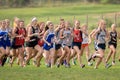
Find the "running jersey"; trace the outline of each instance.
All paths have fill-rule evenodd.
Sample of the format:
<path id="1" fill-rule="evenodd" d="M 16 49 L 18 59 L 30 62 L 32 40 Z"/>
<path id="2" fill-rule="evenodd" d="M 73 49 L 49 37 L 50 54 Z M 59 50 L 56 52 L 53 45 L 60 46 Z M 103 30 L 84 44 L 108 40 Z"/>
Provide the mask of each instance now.
<path id="1" fill-rule="evenodd" d="M 105 30 L 101 30 L 99 31 L 101 32 L 97 33 L 96 38 L 98 44 L 101 43 L 101 44 L 105 44 L 107 42 L 105 41 L 106 31 Z"/>
<path id="2" fill-rule="evenodd" d="M 83 38 L 82 44 L 88 44 L 88 35 L 84 33 L 82 33 L 82 40 Z"/>
<path id="3" fill-rule="evenodd" d="M 50 43 L 51 44 L 55 43 L 54 42 L 54 38 L 55 34 L 54 31 L 52 31 L 48 30 L 48 35 L 47 33 L 46 41 Z"/>
<path id="4" fill-rule="evenodd" d="M 82 42 L 83 41 L 82 36 L 82 32 L 78 29 L 74 29 L 73 32 L 74 36 L 73 41 L 76 42 Z"/>
<path id="5" fill-rule="evenodd" d="M 35 29 L 32 25 L 32 34 L 37 33 L 39 33 L 39 29 L 36 27 Z M 30 36 L 30 41 L 38 41 L 38 36 L 32 36 L 31 38 Z"/>
<path id="6" fill-rule="evenodd" d="M 5 48 L 6 48 L 6 42 L 8 35 L 8 34 L 6 30 L 1 30 L 0 28 L 0 48 L 1 46 Z"/>
<path id="7" fill-rule="evenodd" d="M 110 41 L 108 42 L 115 43 L 116 45 L 117 41 L 117 32 L 116 31 L 114 32 L 111 31 L 110 34 Z"/>
<path id="8" fill-rule="evenodd" d="M 0 28 L 0 41 L 5 41 L 6 41 L 6 40 L 8 36 L 8 34 L 6 30 L 1 30 Z M 5 42 L 3 42 L 3 43 L 4 43 Z"/>
<path id="9" fill-rule="evenodd" d="M 15 45 L 24 45 L 25 38 L 23 38 L 26 36 L 24 35 L 26 35 L 26 31 L 25 28 L 17 28 L 16 34 L 21 35 L 23 35 L 24 36 L 24 37 L 20 37 L 15 37 Z"/>
<path id="10" fill-rule="evenodd" d="M 69 28 L 68 30 L 64 30 L 63 33 L 64 36 L 65 34 L 65 38 L 62 39 L 62 44 L 67 46 L 71 46 L 72 45 L 72 41 L 71 30 Z"/>

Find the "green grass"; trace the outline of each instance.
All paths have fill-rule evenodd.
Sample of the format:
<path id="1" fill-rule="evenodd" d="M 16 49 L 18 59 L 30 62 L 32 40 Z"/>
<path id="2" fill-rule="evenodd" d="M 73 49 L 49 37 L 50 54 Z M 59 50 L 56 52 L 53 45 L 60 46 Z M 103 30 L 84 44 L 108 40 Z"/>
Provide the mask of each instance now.
<path id="1" fill-rule="evenodd" d="M 116 59 L 116 65 L 112 67 L 109 69 L 105 69 L 103 63 L 99 66 L 99 69 L 93 69 L 93 65 L 92 67 L 87 66 L 87 62 L 86 63 L 85 54 L 83 57 L 83 62 L 84 64 L 85 62 L 86 66 L 84 69 L 81 69 L 78 65 L 74 66 L 72 64 L 71 68 L 64 68 L 63 66 L 59 68 L 56 68 L 56 67 L 52 69 L 48 68 L 45 67 L 43 60 L 42 59 L 42 63 L 41 67 L 37 68 L 35 66 L 31 65 L 24 68 L 19 67 L 18 65 L 14 64 L 12 68 L 8 65 L 8 64 L 3 67 L 0 67 L 0 80 L 120 80 L 119 78 L 120 72 L 120 64 L 118 61 L 119 54 L 120 50 L 118 45 Z M 89 23 L 90 25 L 94 25 L 96 26 L 101 14 L 109 14 L 113 13 L 120 12 L 120 5 L 95 5 L 91 4 L 93 5 L 81 5 L 73 6 L 55 7 L 46 8 L 48 7 L 39 8 L 18 8 L 4 9 L 0 9 L 0 20 L 7 18 L 8 18 L 13 21 L 13 17 L 17 16 L 18 17 L 25 20 L 27 24 L 33 16 L 36 16 L 39 20 L 40 21 L 47 21 L 48 16 L 49 18 L 49 19 L 55 23 L 58 23 L 60 17 L 66 18 L 64 19 L 67 20 L 73 21 L 73 18 L 74 16 L 81 21 L 82 24 L 86 22 L 86 16 L 88 13 L 89 17 Z M 111 20 L 114 21 L 114 14 L 110 15 L 104 16 Z M 93 52 L 94 50 L 93 45 L 94 44 L 90 45 L 90 51 Z M 107 48 L 105 55 L 107 55 L 108 51 L 108 49 Z M 120 16 L 118 16 L 118 23 L 120 20 Z M 119 31 L 120 29 L 116 29 Z M 119 45 L 120 43 L 120 42 L 118 43 Z"/>
<path id="2" fill-rule="evenodd" d="M 12 19 L 16 16 L 21 18 L 25 20 L 27 24 L 31 19 L 31 18 L 35 16 L 41 21 L 46 21 L 48 18 L 49 16 L 49 19 L 55 23 L 58 23 L 60 17 L 65 18 L 67 20 L 68 20 L 72 21 L 74 16 L 76 16 L 76 20 L 77 19 L 81 20 L 81 22 L 85 23 L 87 13 L 89 16 L 89 20 L 93 22 L 89 22 L 91 23 L 89 24 L 93 24 L 94 21 L 97 21 L 101 15 L 102 14 L 108 13 L 115 13 L 120 11 L 120 5 L 101 5 L 91 4 L 87 4 L 89 5 L 84 5 L 70 6 L 56 7 L 52 7 L 46 8 L 48 7 L 36 8 L 18 8 L 4 9 L 0 9 L 0 16 L 1 14 L 0 19 L 10 18 L 8 19 L 14 20 Z M 114 18 L 114 14 L 113 14 L 113 18 Z M 96 16 L 96 18 L 93 17 Z M 109 15 L 108 17 L 110 17 Z"/>

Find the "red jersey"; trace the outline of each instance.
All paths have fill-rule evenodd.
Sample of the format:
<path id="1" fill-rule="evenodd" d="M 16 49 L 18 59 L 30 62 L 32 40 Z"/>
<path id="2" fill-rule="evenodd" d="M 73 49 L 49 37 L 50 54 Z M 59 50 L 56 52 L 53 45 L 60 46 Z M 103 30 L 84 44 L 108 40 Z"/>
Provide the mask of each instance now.
<path id="1" fill-rule="evenodd" d="M 82 42 L 83 38 L 82 40 L 82 32 L 78 29 L 74 29 L 73 32 L 74 35 L 73 42 Z"/>
<path id="2" fill-rule="evenodd" d="M 16 37 L 15 40 L 15 45 L 24 45 L 25 39 L 25 38 L 24 39 L 25 36 L 26 35 L 26 31 L 25 28 L 21 28 L 19 29 L 17 28 L 16 34 L 21 35 L 23 35 L 24 37 L 20 37 Z"/>

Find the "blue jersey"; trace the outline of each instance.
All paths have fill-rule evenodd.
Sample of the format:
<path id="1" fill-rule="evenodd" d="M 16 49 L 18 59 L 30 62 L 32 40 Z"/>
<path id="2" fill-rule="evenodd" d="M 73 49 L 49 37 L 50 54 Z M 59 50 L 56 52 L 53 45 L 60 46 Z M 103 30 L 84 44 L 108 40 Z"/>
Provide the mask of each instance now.
<path id="1" fill-rule="evenodd" d="M 2 47 L 6 48 L 6 42 L 8 35 L 7 31 L 5 30 L 1 30 L 0 28 L 0 47 Z"/>
<path id="2" fill-rule="evenodd" d="M 48 34 L 46 38 L 46 41 L 50 43 L 52 45 L 50 46 L 46 43 L 45 42 L 43 48 L 46 50 L 51 50 L 49 49 L 53 48 L 54 42 L 54 38 L 55 34 L 54 31 L 52 31 L 48 30 Z"/>

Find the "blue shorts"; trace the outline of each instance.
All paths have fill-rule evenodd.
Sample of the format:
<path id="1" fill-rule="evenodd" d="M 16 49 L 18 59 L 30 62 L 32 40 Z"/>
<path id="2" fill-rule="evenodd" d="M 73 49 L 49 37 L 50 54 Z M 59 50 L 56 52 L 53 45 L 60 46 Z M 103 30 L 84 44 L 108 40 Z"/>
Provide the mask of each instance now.
<path id="1" fill-rule="evenodd" d="M 9 40 L 6 41 L 6 46 L 9 47 L 11 47 L 11 41 Z"/>
<path id="2" fill-rule="evenodd" d="M 2 48 L 6 49 L 6 42 L 3 38 L 1 39 L 0 40 L 0 47 L 4 47 Z"/>
<path id="3" fill-rule="evenodd" d="M 47 43 L 44 43 L 43 48 L 44 49 L 49 51 L 51 48 L 54 48 L 54 44 L 50 44 L 52 45 L 50 46 L 49 47 Z"/>

